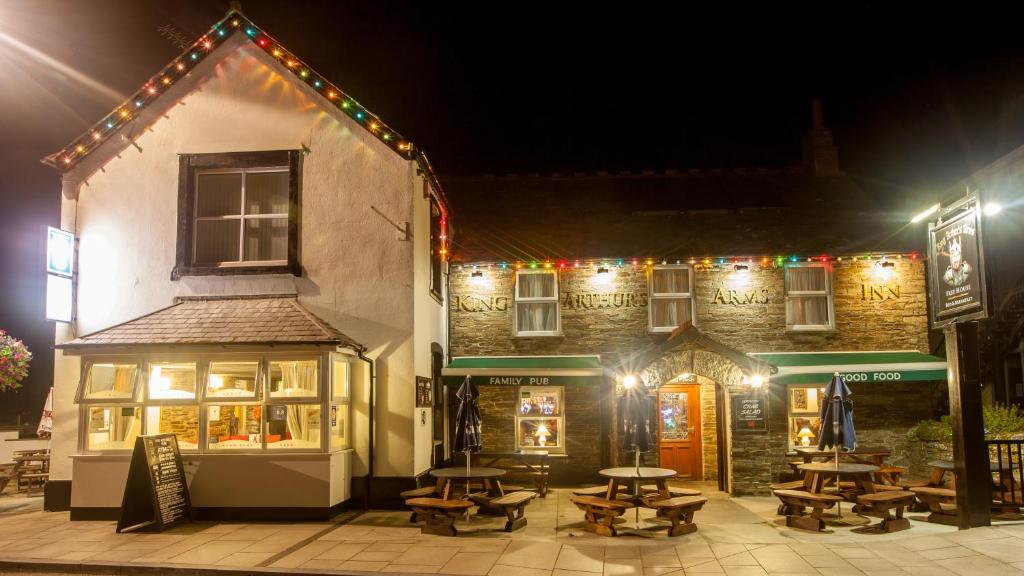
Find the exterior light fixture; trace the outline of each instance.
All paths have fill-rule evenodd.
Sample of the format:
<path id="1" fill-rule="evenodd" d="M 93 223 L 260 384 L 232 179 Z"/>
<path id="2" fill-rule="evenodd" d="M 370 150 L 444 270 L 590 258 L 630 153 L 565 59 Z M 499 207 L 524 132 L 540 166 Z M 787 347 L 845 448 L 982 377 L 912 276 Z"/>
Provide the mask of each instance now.
<path id="1" fill-rule="evenodd" d="M 940 208 L 940 204 L 936 203 L 927 209 L 916 215 L 911 219 L 910 223 L 915 224 L 927 218 L 938 211 Z"/>
<path id="2" fill-rule="evenodd" d="M 895 267 L 895 263 L 891 261 L 885 260 L 879 262 L 879 266 L 883 268 L 890 268 L 890 269 Z"/>
<path id="3" fill-rule="evenodd" d="M 606 267 L 602 267 L 597 268 L 597 273 L 600 274 L 605 274 L 609 273 L 609 269 Z"/>
<path id="4" fill-rule="evenodd" d="M 753 388 L 761 388 L 763 384 L 763 376 L 755 374 L 750 378 L 750 383 Z"/>
<path id="5" fill-rule="evenodd" d="M 737 271 L 747 271 L 749 270 L 749 266 L 745 264 L 735 264 L 734 266 L 734 270 Z"/>
<path id="6" fill-rule="evenodd" d="M 622 382 L 624 387 L 628 389 L 632 388 L 637 385 L 638 381 L 637 377 L 632 374 L 624 376 Z"/>
<path id="7" fill-rule="evenodd" d="M 1002 211 L 1002 205 L 996 202 L 986 202 L 983 208 L 983 214 L 989 217 L 994 216 L 998 214 Z"/>
<path id="8" fill-rule="evenodd" d="M 471 277 L 474 278 L 482 278 L 483 276 L 483 272 L 478 270 L 471 273 Z"/>

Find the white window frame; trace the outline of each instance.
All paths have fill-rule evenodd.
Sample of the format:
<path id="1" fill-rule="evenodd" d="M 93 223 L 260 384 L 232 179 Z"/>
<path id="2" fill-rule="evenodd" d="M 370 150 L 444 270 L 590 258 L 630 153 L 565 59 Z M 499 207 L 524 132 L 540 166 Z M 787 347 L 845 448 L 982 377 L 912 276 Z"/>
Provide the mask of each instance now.
<path id="1" fill-rule="evenodd" d="M 517 386 L 515 410 L 515 445 L 517 450 L 524 452 L 547 452 L 553 454 L 564 454 L 566 450 L 565 419 L 565 386 L 560 385 Z M 541 421 L 543 420 L 554 420 L 558 421 L 559 444 L 547 446 L 521 446 L 520 425 L 521 421 Z M 522 391 L 540 391 L 557 390 L 558 394 L 559 411 L 557 415 L 525 416 L 520 413 L 520 402 Z"/>
<path id="2" fill-rule="evenodd" d="M 820 395 L 824 394 L 824 386 L 820 384 L 788 384 L 786 388 L 787 428 L 787 433 L 788 449 L 792 452 L 796 448 L 801 447 L 799 443 L 795 438 L 792 429 L 792 423 L 795 418 L 804 418 L 809 419 L 816 418 L 820 418 L 820 410 L 812 410 L 809 408 L 803 411 L 794 411 L 792 407 L 792 394 L 794 389 L 801 389 L 805 390 L 805 399 L 808 390 L 817 390 Z M 810 447 L 816 447 L 819 439 L 816 437 L 810 442 Z M 819 405 L 821 400 L 819 397 Z"/>
<path id="3" fill-rule="evenodd" d="M 561 335 L 561 315 L 559 278 L 557 270 L 544 269 L 542 270 L 517 270 L 516 275 L 516 282 L 514 288 L 513 329 L 514 335 L 518 337 L 530 337 L 557 336 Z M 520 331 L 518 327 L 518 313 L 520 304 L 531 303 L 555 303 L 556 317 L 555 331 Z M 548 274 L 554 276 L 554 297 L 521 297 L 518 290 L 520 277 L 533 274 Z"/>
<path id="4" fill-rule="evenodd" d="M 666 300 L 686 298 L 689 299 L 691 316 L 691 323 L 696 324 L 694 289 L 694 276 L 692 267 L 688 265 L 656 265 L 651 270 L 648 281 L 649 285 L 649 293 L 648 314 L 649 318 L 648 327 L 650 332 L 655 333 L 670 333 L 679 326 L 667 327 L 657 327 L 653 325 L 654 318 L 655 300 Z M 655 293 L 654 288 L 654 277 L 657 270 L 666 270 L 669 269 L 684 269 L 688 271 L 688 284 L 689 292 L 683 293 Z"/>
<path id="5" fill-rule="evenodd" d="M 832 275 L 832 267 L 826 262 L 802 262 L 800 263 L 785 263 L 784 270 L 783 285 L 786 303 L 786 331 L 829 331 L 834 330 L 835 320 L 833 302 Z M 788 314 L 790 298 L 805 297 L 809 296 L 825 296 L 827 303 L 828 323 L 819 325 L 815 324 L 809 325 L 792 324 Z M 825 272 L 825 291 L 786 291 L 786 271 L 790 268 L 822 268 Z"/>
<path id="6" fill-rule="evenodd" d="M 266 219 L 284 219 L 287 225 L 289 215 L 287 211 L 283 213 L 259 214 L 248 215 L 244 213 L 246 202 L 246 176 L 250 173 L 279 173 L 290 174 L 290 168 L 287 164 L 283 166 L 255 167 L 249 167 L 233 169 L 196 170 L 194 186 L 195 192 L 191 208 L 192 224 L 192 266 L 230 267 L 251 266 L 271 266 L 288 265 L 287 257 L 288 247 L 286 247 L 286 258 L 279 260 L 245 260 L 245 232 L 247 220 Z M 235 261 L 211 262 L 201 262 L 197 259 L 199 222 L 206 221 L 224 221 L 227 220 L 240 220 L 239 235 L 239 260 Z M 241 174 L 241 190 L 239 210 L 238 214 L 198 217 L 198 209 L 199 199 L 202 193 L 199 183 L 201 176 L 217 174 Z"/>

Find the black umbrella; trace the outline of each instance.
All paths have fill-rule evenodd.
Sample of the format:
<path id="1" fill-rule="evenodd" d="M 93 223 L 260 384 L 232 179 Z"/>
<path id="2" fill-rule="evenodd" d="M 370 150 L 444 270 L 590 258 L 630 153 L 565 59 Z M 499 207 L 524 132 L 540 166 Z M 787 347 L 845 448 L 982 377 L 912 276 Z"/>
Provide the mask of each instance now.
<path id="1" fill-rule="evenodd" d="M 647 389 L 643 383 L 639 382 L 633 386 L 626 388 L 625 393 L 619 401 L 619 412 L 621 420 L 624 446 L 636 451 L 636 457 L 637 467 L 639 467 L 639 453 L 648 451 L 653 443 L 652 434 L 651 401 Z"/>
<path id="2" fill-rule="evenodd" d="M 837 455 L 836 460 L 838 464 L 838 453 L 841 447 L 843 451 L 852 451 L 856 449 L 856 436 L 853 421 L 853 403 L 850 397 L 852 393 L 839 373 L 835 373 L 825 390 L 820 416 L 820 425 L 818 449 L 825 451 L 826 447 L 835 448 Z"/>
<path id="3" fill-rule="evenodd" d="M 466 459 L 467 478 L 470 470 L 470 462 L 469 453 L 480 451 L 482 447 L 481 430 L 481 419 L 479 409 L 477 405 L 478 391 L 468 374 L 456 394 L 459 402 L 456 418 L 454 436 L 454 450 L 464 452 Z"/>

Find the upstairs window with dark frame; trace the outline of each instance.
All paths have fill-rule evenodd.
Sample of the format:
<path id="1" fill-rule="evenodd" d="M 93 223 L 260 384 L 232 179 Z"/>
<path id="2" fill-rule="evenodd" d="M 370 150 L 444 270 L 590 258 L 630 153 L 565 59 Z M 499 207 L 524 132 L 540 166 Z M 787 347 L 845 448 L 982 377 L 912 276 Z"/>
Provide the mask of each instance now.
<path id="1" fill-rule="evenodd" d="M 444 250 L 445 243 L 443 219 L 443 214 L 439 204 L 435 199 L 430 198 L 430 293 L 440 301 L 442 297 Z"/>
<path id="2" fill-rule="evenodd" d="M 300 274 L 297 255 L 298 236 L 299 152 L 295 151 L 183 155 L 179 172 L 179 222 L 175 276 L 210 274 L 281 273 Z"/>

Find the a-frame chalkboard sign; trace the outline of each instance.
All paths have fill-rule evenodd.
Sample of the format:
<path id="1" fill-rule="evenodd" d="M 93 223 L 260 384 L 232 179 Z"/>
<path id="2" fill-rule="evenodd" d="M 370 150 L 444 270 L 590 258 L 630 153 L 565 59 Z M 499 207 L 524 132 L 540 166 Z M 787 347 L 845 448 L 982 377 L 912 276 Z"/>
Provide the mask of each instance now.
<path id="1" fill-rule="evenodd" d="M 175 434 L 161 434 L 137 437 L 134 448 L 123 498 L 120 518 L 116 529 L 118 533 L 146 528 L 162 530 L 179 523 L 191 520 L 192 509 L 182 461 Z"/>

